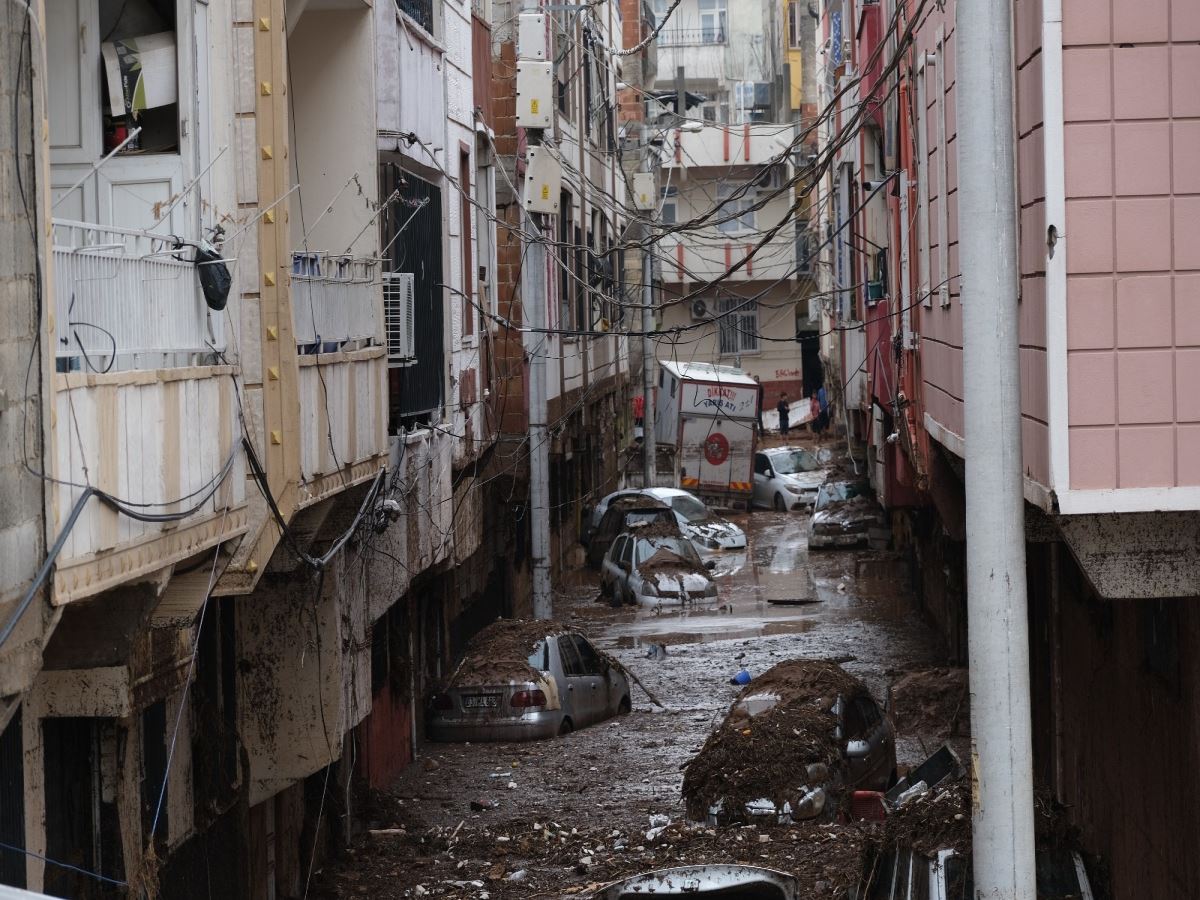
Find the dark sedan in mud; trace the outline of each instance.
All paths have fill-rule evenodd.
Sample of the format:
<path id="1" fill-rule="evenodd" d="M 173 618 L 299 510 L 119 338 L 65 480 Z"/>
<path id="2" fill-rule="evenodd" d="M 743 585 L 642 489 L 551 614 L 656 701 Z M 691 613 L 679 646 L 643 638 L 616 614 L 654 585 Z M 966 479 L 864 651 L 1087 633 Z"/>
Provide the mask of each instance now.
<path id="1" fill-rule="evenodd" d="M 872 529 L 879 529 L 886 526 L 883 511 L 870 494 L 869 488 L 863 484 L 846 481 L 833 481 L 822 485 L 817 495 L 808 531 L 808 546 L 812 549 L 839 547 L 851 547 L 868 543 Z"/>
<path id="2" fill-rule="evenodd" d="M 631 707 L 629 683 L 618 664 L 595 648 L 585 636 L 551 621 L 500 620 L 485 628 L 470 644 L 466 654 L 450 675 L 444 688 L 429 701 L 429 736 L 436 741 L 515 741 L 534 740 L 560 735 L 628 712 Z"/>

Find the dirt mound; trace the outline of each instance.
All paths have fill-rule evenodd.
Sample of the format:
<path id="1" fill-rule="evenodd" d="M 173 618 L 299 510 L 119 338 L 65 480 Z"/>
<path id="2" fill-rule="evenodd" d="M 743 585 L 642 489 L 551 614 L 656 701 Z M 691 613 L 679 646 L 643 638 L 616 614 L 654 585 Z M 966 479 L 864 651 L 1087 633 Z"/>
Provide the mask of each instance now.
<path id="1" fill-rule="evenodd" d="M 682 536 L 676 519 L 666 520 L 660 519 L 642 523 L 635 522 L 628 527 L 628 533 L 640 539 L 673 538 L 677 539 Z"/>
<path id="2" fill-rule="evenodd" d="M 685 768 L 683 794 L 689 817 L 703 821 L 710 807 L 720 800 L 730 821 L 745 820 L 745 804 L 765 797 L 781 807 L 786 801 L 796 807 L 802 795 L 807 765 L 823 762 L 833 774 L 825 786 L 827 791 L 844 782 L 844 761 L 836 737 L 837 719 L 832 709 L 838 696 L 852 697 L 867 693 L 865 685 L 833 663 L 823 661 L 790 660 L 773 667 L 740 692 L 738 700 L 765 694 L 778 696 L 776 704 L 752 716 L 736 702 L 727 717 Z"/>
<path id="3" fill-rule="evenodd" d="M 548 635 L 564 633 L 571 629 L 561 623 L 545 620 L 500 619 L 482 629 L 470 642 L 462 660 L 446 681 L 446 687 L 503 683 L 516 680 L 540 680 L 541 673 L 529 665 L 529 657 L 537 643 Z"/>
<path id="4" fill-rule="evenodd" d="M 705 570 L 691 561 L 667 548 L 660 548 L 637 567 L 641 575 L 649 575 L 659 572 L 676 574 L 685 573 L 706 574 Z"/>
<path id="5" fill-rule="evenodd" d="M 890 708 L 897 731 L 909 734 L 934 734 L 944 737 L 970 734 L 970 704 L 968 670 L 964 668 L 935 668 L 927 670 L 909 672 L 893 683 L 890 689 Z"/>

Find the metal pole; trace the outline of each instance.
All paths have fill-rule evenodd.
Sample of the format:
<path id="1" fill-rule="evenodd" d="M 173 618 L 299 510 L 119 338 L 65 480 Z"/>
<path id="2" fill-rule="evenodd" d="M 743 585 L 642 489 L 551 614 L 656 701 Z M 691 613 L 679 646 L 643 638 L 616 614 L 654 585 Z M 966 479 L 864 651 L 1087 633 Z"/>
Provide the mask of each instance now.
<path id="1" fill-rule="evenodd" d="M 530 510 L 532 577 L 532 605 L 534 619 L 549 619 L 554 616 L 550 572 L 549 494 L 549 437 L 547 425 L 547 383 L 546 378 L 547 268 L 546 245 L 541 238 L 541 230 L 532 215 L 526 214 L 527 231 L 539 236 L 530 243 L 521 275 L 523 322 L 528 328 L 523 333 L 524 349 L 529 361 L 529 404 L 528 433 L 530 464 Z"/>
<path id="2" fill-rule="evenodd" d="M 963 318 L 967 572 L 972 736 L 974 885 L 977 896 L 998 900 L 1035 900 L 1035 873 L 1031 723 L 1018 348 L 1018 268 L 1014 179 L 1013 66 L 1011 43 L 1011 4 L 988 0 L 959 0 L 956 14 L 959 108 L 971 111 L 958 120 L 960 250 Z"/>
<path id="3" fill-rule="evenodd" d="M 654 487 L 657 479 L 656 468 L 656 408 L 654 390 L 656 359 L 651 334 L 654 329 L 653 288 L 653 211 L 646 229 L 646 246 L 643 254 L 642 289 L 642 327 L 643 433 L 643 488 Z M 652 145 L 646 145 L 643 156 L 643 171 L 651 172 Z"/>

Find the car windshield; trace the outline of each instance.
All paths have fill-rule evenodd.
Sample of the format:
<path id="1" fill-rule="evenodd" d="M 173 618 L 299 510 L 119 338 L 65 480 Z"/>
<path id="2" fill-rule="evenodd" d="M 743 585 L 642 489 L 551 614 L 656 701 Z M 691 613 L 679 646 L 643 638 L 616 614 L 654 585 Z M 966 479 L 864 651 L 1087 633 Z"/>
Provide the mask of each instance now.
<path id="1" fill-rule="evenodd" d="M 774 454 L 770 457 L 773 469 L 779 474 L 790 475 L 814 471 L 820 468 L 820 464 L 814 455 L 809 451 L 801 449 Z"/>
<path id="2" fill-rule="evenodd" d="M 690 540 L 679 538 L 663 537 L 665 538 L 647 538 L 639 540 L 637 544 L 636 559 L 639 564 L 650 558 L 657 550 L 665 549 L 700 567 L 704 565 Z"/>
<path id="3" fill-rule="evenodd" d="M 712 518 L 711 513 L 705 504 L 696 498 L 688 495 L 682 495 L 671 498 L 670 505 L 675 511 L 683 516 L 688 523 L 695 524 L 706 522 Z"/>
<path id="4" fill-rule="evenodd" d="M 823 485 L 820 489 L 814 508 L 818 510 L 825 508 L 834 503 L 841 502 L 860 496 L 861 492 L 856 485 L 848 482 L 834 482 Z"/>

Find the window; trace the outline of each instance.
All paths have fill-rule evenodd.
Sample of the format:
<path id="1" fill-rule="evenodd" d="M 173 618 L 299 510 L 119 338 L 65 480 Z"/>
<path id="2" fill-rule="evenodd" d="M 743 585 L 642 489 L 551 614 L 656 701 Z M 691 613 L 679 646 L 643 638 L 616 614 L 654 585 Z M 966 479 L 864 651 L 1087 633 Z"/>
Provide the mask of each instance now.
<path id="1" fill-rule="evenodd" d="M 757 301 L 738 297 L 732 297 L 719 300 L 720 317 L 718 321 L 719 329 L 719 350 L 721 355 L 736 355 L 746 352 L 757 352 L 759 348 Z"/>
<path id="2" fill-rule="evenodd" d="M 788 37 L 790 49 L 802 49 L 802 17 L 805 13 L 801 6 L 799 0 L 789 0 L 787 8 L 788 18 Z"/>
<path id="3" fill-rule="evenodd" d="M 661 225 L 675 225 L 677 222 L 677 203 L 678 187 L 666 186 L 661 189 L 660 194 L 660 201 L 661 205 L 660 216 Z"/>
<path id="4" fill-rule="evenodd" d="M 770 469 L 770 465 L 767 455 L 759 453 L 755 455 L 754 466 L 754 472 L 757 474 L 761 474 L 765 475 Z"/>
<path id="5" fill-rule="evenodd" d="M 585 673 L 591 675 L 603 675 L 605 671 L 604 663 L 596 651 L 588 641 L 578 635 L 573 635 L 572 638 L 581 661 Z"/>
<path id="6" fill-rule="evenodd" d="M 918 295 L 922 306 L 931 307 L 929 245 L 929 144 L 928 133 L 929 113 L 927 105 L 927 66 L 923 60 L 919 65 L 915 91 L 916 119 L 915 126 L 917 147 L 916 154 L 917 201 L 916 227 L 917 235 Z"/>
<path id="7" fill-rule="evenodd" d="M 698 0 L 701 29 L 701 39 L 703 43 L 721 43 L 725 42 L 726 26 L 726 5 L 725 0 Z"/>
<path id="8" fill-rule="evenodd" d="M 706 522 L 713 518 L 711 512 L 703 502 L 691 495 L 681 495 L 671 499 L 670 504 L 673 510 L 684 517 L 691 524 L 698 524 Z"/>
<path id="9" fill-rule="evenodd" d="M 587 674 L 585 670 L 574 645 L 569 636 L 565 635 L 560 635 L 557 642 L 561 662 L 564 674 L 568 677 L 579 677 Z"/>
<path id="10" fill-rule="evenodd" d="M 632 561 L 633 541 L 627 538 L 621 538 L 624 542 L 619 553 L 618 559 L 618 563 L 627 567 L 632 565 Z"/>
<path id="11" fill-rule="evenodd" d="M 399 8 L 429 34 L 433 37 L 434 31 L 433 0 L 399 0 Z"/>
<path id="12" fill-rule="evenodd" d="M 717 197 L 720 210 L 719 214 L 720 218 L 731 217 L 718 223 L 719 232 L 726 234 L 735 234 L 755 229 L 755 212 L 752 208 L 757 200 L 754 189 L 746 185 L 733 185 L 720 183 L 717 190 Z"/>
<path id="13" fill-rule="evenodd" d="M 473 206 L 471 200 L 471 177 L 472 173 L 471 154 L 469 149 L 461 149 L 460 154 L 460 179 L 458 187 L 460 196 L 460 238 L 462 262 L 461 290 L 462 312 L 462 338 L 468 338 L 474 334 L 475 308 L 475 276 L 472 248 L 472 232 Z"/>
<path id="14" fill-rule="evenodd" d="M 812 248 L 810 237 L 810 223 L 806 220 L 797 220 L 796 225 L 796 255 L 797 275 L 811 275 L 814 271 L 814 258 L 815 254 Z"/>

